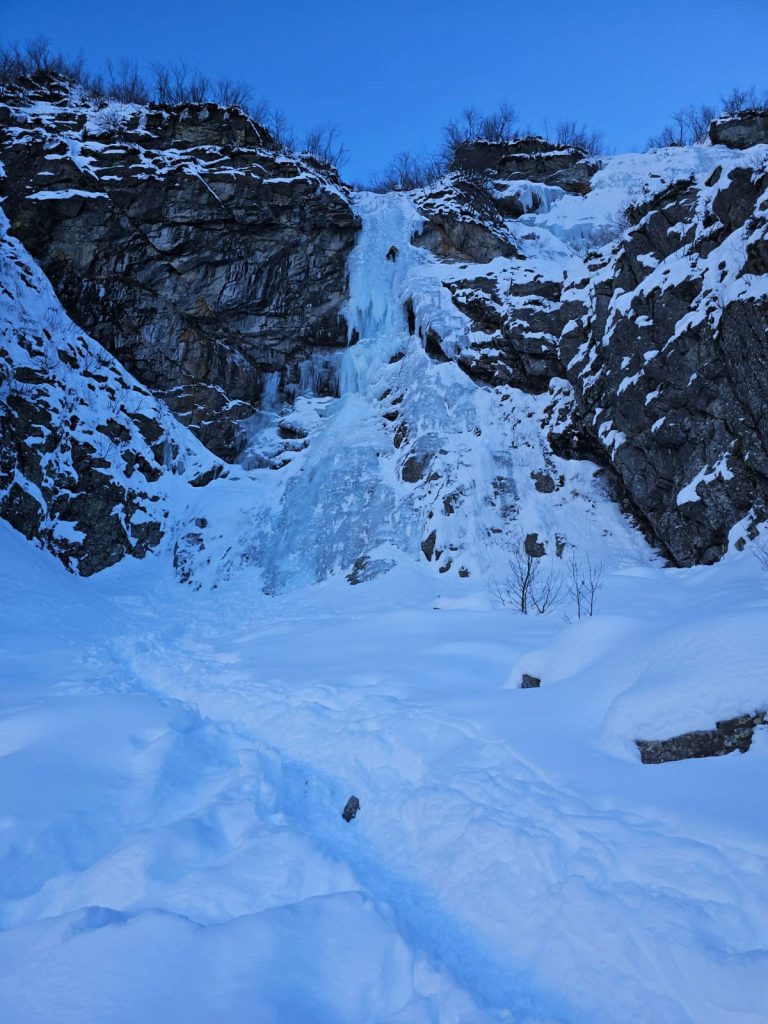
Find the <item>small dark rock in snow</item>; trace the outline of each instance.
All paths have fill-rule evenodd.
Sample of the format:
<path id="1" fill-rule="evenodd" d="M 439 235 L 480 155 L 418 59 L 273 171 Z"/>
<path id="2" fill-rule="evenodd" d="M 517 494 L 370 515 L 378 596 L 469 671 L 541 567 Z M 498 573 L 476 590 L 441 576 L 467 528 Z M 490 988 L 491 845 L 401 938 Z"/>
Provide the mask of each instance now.
<path id="1" fill-rule="evenodd" d="M 541 493 L 553 493 L 556 489 L 556 484 L 552 476 L 545 472 L 540 472 L 533 471 L 531 475 L 535 485 L 536 490 Z"/>
<path id="2" fill-rule="evenodd" d="M 543 557 L 546 553 L 546 549 L 544 543 L 538 540 L 538 533 L 531 533 L 526 536 L 524 545 L 526 555 L 535 558 Z"/>
<path id="3" fill-rule="evenodd" d="M 522 677 L 521 688 L 536 688 L 540 687 L 541 679 L 537 677 L 524 673 Z"/>
<path id="4" fill-rule="evenodd" d="M 356 815 L 360 807 L 360 802 L 358 798 L 353 795 L 348 800 L 341 815 L 345 821 L 349 822 L 356 817 Z"/>

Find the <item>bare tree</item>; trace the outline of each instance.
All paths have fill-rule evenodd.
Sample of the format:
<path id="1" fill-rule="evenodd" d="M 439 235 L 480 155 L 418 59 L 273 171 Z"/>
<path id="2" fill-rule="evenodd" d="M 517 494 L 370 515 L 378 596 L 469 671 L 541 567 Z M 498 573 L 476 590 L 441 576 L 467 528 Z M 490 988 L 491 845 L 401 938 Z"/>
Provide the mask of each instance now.
<path id="1" fill-rule="evenodd" d="M 114 64 L 110 59 L 106 63 L 107 76 L 104 81 L 104 90 L 107 95 L 121 102 L 143 104 L 148 103 L 151 97 L 149 88 L 141 75 L 135 62 L 132 64 L 126 60 L 121 61 L 119 65 Z"/>
<path id="2" fill-rule="evenodd" d="M 761 538 L 754 541 L 751 549 L 761 568 L 768 573 L 768 538 Z"/>
<path id="3" fill-rule="evenodd" d="M 459 118 L 450 121 L 443 127 L 443 146 L 442 159 L 447 164 L 451 164 L 459 147 L 467 143 L 480 140 L 498 143 L 511 141 L 516 137 L 515 126 L 518 120 L 515 109 L 506 102 L 500 104 L 496 110 L 485 115 L 473 107 L 466 107 Z"/>
<path id="4" fill-rule="evenodd" d="M 535 571 L 533 583 L 530 589 L 530 601 L 532 605 L 539 614 L 543 614 L 558 604 L 561 597 L 563 586 L 561 574 L 551 569 L 544 571 Z"/>
<path id="5" fill-rule="evenodd" d="M 241 81 L 223 78 L 218 80 L 212 92 L 214 101 L 223 106 L 238 107 L 247 111 L 251 102 L 253 91 L 251 86 Z"/>
<path id="6" fill-rule="evenodd" d="M 63 55 L 52 50 L 50 42 L 45 36 L 39 35 L 30 39 L 21 47 L 17 42 L 0 47 L 0 81 L 11 81 L 21 78 L 49 74 L 59 75 L 81 84 L 85 76 L 85 61 L 81 54 L 74 58 L 67 58 Z"/>
<path id="7" fill-rule="evenodd" d="M 680 109 L 672 115 L 671 122 L 660 133 L 649 140 L 648 148 L 677 147 L 692 145 L 706 141 L 710 122 L 718 116 L 718 109 L 706 104 L 701 104 L 697 106 L 691 105 Z"/>
<path id="8" fill-rule="evenodd" d="M 541 558 L 533 557 L 522 544 L 510 557 L 507 564 L 507 573 L 503 579 L 491 578 L 490 587 L 492 593 L 503 607 L 512 607 L 525 615 L 533 611 L 542 614 L 551 609 L 559 602 L 562 591 L 562 580 L 560 573 L 551 568 L 545 569 Z"/>
<path id="9" fill-rule="evenodd" d="M 584 561 L 579 562 L 573 554 L 568 563 L 568 573 L 566 583 L 567 592 L 575 602 L 578 619 L 587 616 L 593 616 L 596 611 L 597 596 L 604 584 L 605 576 L 605 571 L 602 563 L 592 563 L 588 555 Z"/>
<path id="10" fill-rule="evenodd" d="M 445 163 L 438 157 L 417 157 L 405 151 L 398 154 L 380 176 L 373 181 L 373 190 L 383 192 L 395 190 L 407 191 L 427 185 L 443 176 L 446 172 Z"/>
<path id="11" fill-rule="evenodd" d="M 212 85 L 208 77 L 197 70 L 190 68 L 182 61 L 162 65 L 156 63 L 153 67 L 155 96 L 160 103 L 171 105 L 186 103 L 201 103 L 212 100 Z"/>
<path id="12" fill-rule="evenodd" d="M 722 114 L 731 116 L 745 110 L 763 110 L 768 108 L 768 92 L 759 93 L 754 85 L 744 89 L 735 87 L 721 97 L 721 110 Z"/>
<path id="13" fill-rule="evenodd" d="M 602 148 L 602 138 L 601 133 L 584 124 L 579 125 L 575 120 L 564 120 L 559 122 L 556 128 L 553 141 L 559 146 L 578 148 L 590 155 L 596 155 L 600 153 Z"/>
<path id="14" fill-rule="evenodd" d="M 304 141 L 303 152 L 309 155 L 322 164 L 338 169 L 348 158 L 348 152 L 341 138 L 338 127 L 330 123 L 315 127 L 308 132 Z"/>
<path id="15" fill-rule="evenodd" d="M 481 116 L 479 123 L 480 138 L 493 142 L 507 142 L 514 138 L 515 134 L 514 128 L 517 122 L 517 115 L 513 106 L 505 102 L 500 104 L 496 110 L 490 114 Z"/>
<path id="16" fill-rule="evenodd" d="M 292 152 L 296 149 L 296 143 L 294 134 L 284 113 L 278 109 L 267 106 L 267 111 L 266 120 L 262 122 L 269 131 L 278 144 L 287 151 Z"/>

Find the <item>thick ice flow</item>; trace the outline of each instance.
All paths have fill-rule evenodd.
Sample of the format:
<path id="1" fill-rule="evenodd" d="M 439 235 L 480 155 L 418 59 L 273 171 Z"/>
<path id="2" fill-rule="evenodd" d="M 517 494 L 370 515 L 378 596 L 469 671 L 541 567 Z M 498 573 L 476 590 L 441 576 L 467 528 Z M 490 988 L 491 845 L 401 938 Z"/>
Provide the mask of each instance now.
<path id="1" fill-rule="evenodd" d="M 338 354 L 319 353 L 302 364 L 299 396 L 289 418 L 290 428 L 305 438 L 286 452 L 279 472 L 261 471 L 263 503 L 251 515 L 242 546 L 248 560 L 262 568 L 266 588 L 273 591 L 349 572 L 366 559 L 369 572 L 383 571 L 399 560 L 428 560 L 442 573 L 489 574 L 528 533 L 538 533 L 552 556 L 560 544 L 598 552 L 601 562 L 648 556 L 645 547 L 595 481 L 592 464 L 558 460 L 547 449 L 542 423 L 550 396 L 530 396 L 509 388 L 482 388 L 451 361 L 437 361 L 424 351 L 427 332 L 438 338 L 446 356 L 461 350 L 472 333 L 469 321 L 456 307 L 442 279 L 446 267 L 423 248 L 410 245 L 423 220 L 409 195 L 362 193 L 354 201 L 363 226 L 349 260 L 348 347 Z M 562 494 L 540 495 L 534 485 L 534 474 L 546 471 L 562 478 Z M 330 376 L 336 372 L 337 388 L 331 387 Z"/>

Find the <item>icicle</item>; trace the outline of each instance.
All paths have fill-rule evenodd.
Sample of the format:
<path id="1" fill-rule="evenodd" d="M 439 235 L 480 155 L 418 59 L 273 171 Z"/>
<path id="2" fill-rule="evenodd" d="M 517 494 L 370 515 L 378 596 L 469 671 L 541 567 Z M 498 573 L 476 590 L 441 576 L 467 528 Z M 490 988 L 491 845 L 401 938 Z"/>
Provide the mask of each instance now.
<path id="1" fill-rule="evenodd" d="M 277 371 L 265 374 L 262 387 L 261 406 L 262 411 L 279 411 L 281 404 L 279 397 L 280 373 Z"/>
<path id="2" fill-rule="evenodd" d="M 319 396 L 339 396 L 339 357 L 334 354 L 330 355 L 316 352 L 299 364 L 299 381 L 298 390 L 300 394 Z"/>

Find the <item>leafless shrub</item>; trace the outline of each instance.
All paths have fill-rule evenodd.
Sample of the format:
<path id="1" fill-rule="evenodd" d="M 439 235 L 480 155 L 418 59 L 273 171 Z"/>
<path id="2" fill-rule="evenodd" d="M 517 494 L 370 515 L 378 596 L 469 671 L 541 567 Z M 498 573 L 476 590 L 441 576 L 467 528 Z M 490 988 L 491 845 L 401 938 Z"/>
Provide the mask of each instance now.
<path id="1" fill-rule="evenodd" d="M 649 140 L 647 148 L 659 148 L 673 146 L 685 146 L 705 142 L 708 136 L 710 122 L 720 116 L 732 116 L 744 110 L 768 110 L 768 92 L 759 92 L 754 86 L 745 88 L 734 88 L 722 96 L 718 107 L 707 104 L 690 105 L 680 109 L 673 114 L 670 122 L 660 133 Z"/>
<path id="2" fill-rule="evenodd" d="M 109 101 L 106 105 L 95 114 L 93 120 L 94 125 L 98 126 L 98 130 L 102 132 L 118 138 L 122 137 L 126 124 L 127 119 L 126 112 L 126 107 L 114 101 Z"/>
<path id="3" fill-rule="evenodd" d="M 577 616 L 580 620 L 583 616 L 591 616 L 595 615 L 597 597 L 604 584 L 605 578 L 605 571 L 602 563 L 592 563 L 588 555 L 583 561 L 578 561 L 573 554 L 568 563 L 568 570 L 566 582 L 566 590 L 575 603 Z"/>
<path id="4" fill-rule="evenodd" d="M 759 92 L 754 85 L 745 89 L 734 87 L 721 98 L 721 113 L 731 116 L 745 110 L 763 110 L 768 109 L 768 91 Z"/>
<path id="5" fill-rule="evenodd" d="M 108 59 L 106 66 L 106 76 L 104 80 L 104 94 L 123 103 L 129 103 L 144 104 L 150 101 L 151 95 L 149 87 L 142 77 L 135 62 L 134 63 L 124 60 L 117 64 Z"/>
<path id="6" fill-rule="evenodd" d="M 252 101 L 253 91 L 251 86 L 239 80 L 232 80 L 223 78 L 218 80 L 212 91 L 214 102 L 226 107 L 238 107 L 244 110 L 249 110 Z"/>
<path id="7" fill-rule="evenodd" d="M 296 149 L 296 142 L 294 134 L 283 112 L 266 104 L 264 118 L 260 121 L 268 130 L 278 144 L 287 151 L 292 152 Z"/>
<path id="8" fill-rule="evenodd" d="M 324 124 L 310 130 L 305 137 L 302 151 L 324 165 L 338 169 L 348 160 L 348 152 L 341 138 L 338 127 L 332 124 Z"/>
<path id="9" fill-rule="evenodd" d="M 647 148 L 681 147 L 706 142 L 710 122 L 718 116 L 718 109 L 706 104 L 697 105 L 690 105 L 680 109 L 673 114 L 670 122 L 660 133 L 649 140 Z"/>
<path id="10" fill-rule="evenodd" d="M 763 570 L 768 574 L 768 538 L 761 538 L 756 540 L 752 544 L 751 549 L 754 556 Z"/>
<path id="11" fill-rule="evenodd" d="M 69 58 L 52 50 L 50 42 L 45 36 L 40 35 L 29 40 L 22 46 L 17 43 L 0 46 L 0 82 L 7 82 L 21 78 L 49 74 L 60 75 L 78 83 L 82 82 L 85 75 L 85 62 L 83 57 Z"/>
<path id="12" fill-rule="evenodd" d="M 615 213 L 611 219 L 611 231 L 615 238 L 619 238 L 634 225 L 632 214 L 631 204 L 621 208 Z"/>
<path id="13" fill-rule="evenodd" d="M 563 120 L 558 123 L 552 140 L 557 146 L 578 148 L 590 155 L 598 155 L 602 149 L 602 134 L 585 124 L 580 125 L 574 120 Z"/>
<path id="14" fill-rule="evenodd" d="M 490 582 L 490 591 L 503 607 L 511 607 L 523 614 L 534 612 L 542 614 L 550 610 L 559 602 L 562 592 L 562 578 L 559 572 L 551 568 L 545 568 L 541 558 L 536 558 L 526 551 L 523 544 L 510 557 L 507 564 L 507 573 L 502 579 L 492 578 Z"/>
<path id="15" fill-rule="evenodd" d="M 153 65 L 154 83 L 154 95 L 159 103 L 173 105 L 187 103 L 204 103 L 212 97 L 213 88 L 210 79 L 199 71 L 189 68 L 184 61 L 165 64 L 157 64 Z"/>
<path id="16" fill-rule="evenodd" d="M 473 107 L 464 108 L 460 117 L 447 122 L 443 129 L 443 150 L 441 155 L 444 163 L 451 164 L 459 147 L 469 142 L 480 140 L 491 142 L 508 142 L 516 137 L 515 126 L 518 120 L 515 109 L 506 102 L 500 104 L 495 111 L 485 115 Z"/>
<path id="17" fill-rule="evenodd" d="M 417 157 L 405 151 L 397 155 L 381 175 L 373 181 L 373 190 L 383 192 L 398 190 L 406 191 L 427 185 L 443 176 L 446 172 L 445 163 L 438 157 Z"/>

